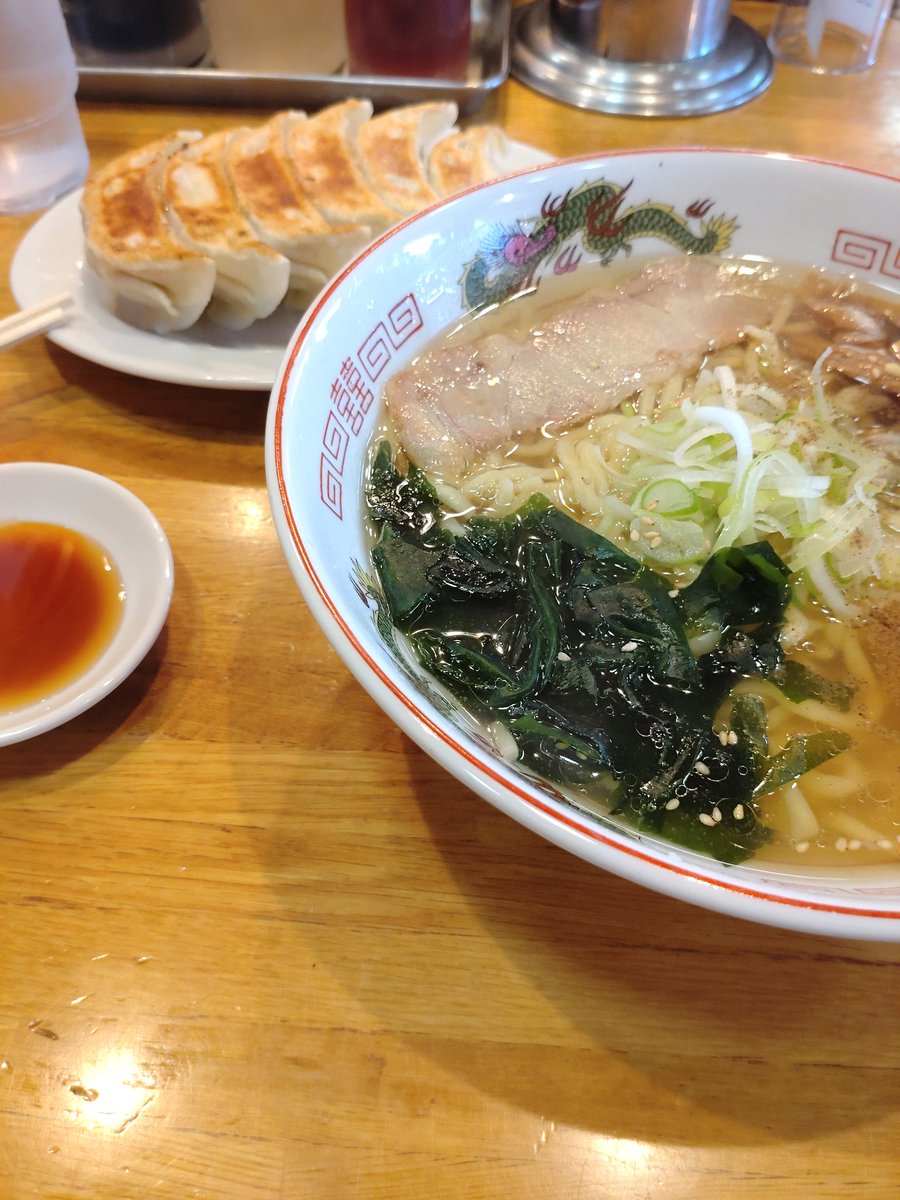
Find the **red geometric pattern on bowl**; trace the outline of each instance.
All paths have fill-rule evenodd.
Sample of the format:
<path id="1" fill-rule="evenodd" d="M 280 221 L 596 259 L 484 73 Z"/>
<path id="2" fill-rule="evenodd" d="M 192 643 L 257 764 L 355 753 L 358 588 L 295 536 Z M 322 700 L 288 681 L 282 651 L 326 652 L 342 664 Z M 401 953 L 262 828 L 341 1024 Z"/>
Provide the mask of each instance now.
<path id="1" fill-rule="evenodd" d="M 330 394 L 331 405 L 322 435 L 322 451 L 320 459 L 320 496 L 323 503 L 338 519 L 343 520 L 343 471 L 349 439 L 358 437 L 375 400 L 373 385 L 388 367 L 396 352 L 424 326 L 420 308 L 414 294 L 408 293 L 391 305 L 384 317 L 376 322 L 356 352 L 346 357 L 331 385 Z"/>
<path id="2" fill-rule="evenodd" d="M 892 243 L 890 239 L 871 234 L 842 228 L 837 231 L 831 255 L 833 261 L 842 266 L 857 270 L 876 271 L 889 279 L 900 279 L 900 242 Z"/>

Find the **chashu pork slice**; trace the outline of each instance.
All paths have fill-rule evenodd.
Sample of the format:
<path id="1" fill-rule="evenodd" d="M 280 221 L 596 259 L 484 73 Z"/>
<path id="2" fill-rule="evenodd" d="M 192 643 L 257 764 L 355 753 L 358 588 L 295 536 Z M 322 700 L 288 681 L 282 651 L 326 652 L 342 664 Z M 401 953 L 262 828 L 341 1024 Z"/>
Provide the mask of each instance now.
<path id="1" fill-rule="evenodd" d="M 168 225 L 161 193 L 161 180 L 165 165 L 171 157 L 202 137 L 197 131 L 181 131 L 112 160 L 86 182 L 80 204 L 85 242 L 85 259 L 89 270 L 102 284 L 104 304 L 117 316 L 135 326 L 161 334 L 185 329 L 195 324 L 211 300 L 216 271 L 212 259 L 176 238 Z"/>
<path id="2" fill-rule="evenodd" d="M 369 227 L 358 224 L 330 225 L 302 189 L 292 170 L 286 147 L 286 131 L 296 114 L 280 113 L 258 128 L 241 127 L 231 131 L 224 148 L 226 171 L 241 210 L 261 241 L 286 257 L 291 265 L 286 303 L 298 308 L 304 308 L 332 276 L 338 272 L 370 239 Z"/>
<path id="3" fill-rule="evenodd" d="M 231 131 L 226 130 L 204 137 L 173 156 L 164 166 L 163 193 L 172 230 L 184 245 L 211 258 L 215 264 L 216 276 L 208 316 L 227 329 L 240 330 L 272 313 L 285 297 L 291 269 L 287 258 L 262 242 L 242 213 L 227 177 L 224 162 L 224 148 Z"/>
<path id="4" fill-rule="evenodd" d="M 747 324 L 764 325 L 770 319 L 775 303 L 751 291 L 734 267 L 690 256 L 657 261 L 615 289 L 591 293 L 553 315 L 521 341 L 499 332 L 465 344 L 430 350 L 389 381 L 385 388 L 388 409 L 408 456 L 423 469 L 457 479 L 485 453 L 517 437 L 533 434 L 544 428 L 560 431 L 614 408 L 643 387 L 664 382 L 675 371 L 696 368 L 709 350 L 738 342 Z"/>
<path id="5" fill-rule="evenodd" d="M 330 225 L 358 224 L 368 227 L 370 240 L 398 222 L 398 213 L 387 205 L 368 183 L 358 155 L 357 140 L 360 129 L 372 117 L 373 107 L 370 101 L 353 99 L 331 105 L 309 117 L 298 111 L 285 120 L 286 145 L 292 168 L 303 191 Z"/>
<path id="6" fill-rule="evenodd" d="M 458 114 L 458 105 L 449 101 L 436 101 L 390 109 L 373 117 L 360 126 L 357 138 L 358 154 L 368 181 L 375 192 L 401 216 L 412 215 L 438 200 L 439 196 L 428 180 L 425 165 L 433 144 L 453 130 Z"/>

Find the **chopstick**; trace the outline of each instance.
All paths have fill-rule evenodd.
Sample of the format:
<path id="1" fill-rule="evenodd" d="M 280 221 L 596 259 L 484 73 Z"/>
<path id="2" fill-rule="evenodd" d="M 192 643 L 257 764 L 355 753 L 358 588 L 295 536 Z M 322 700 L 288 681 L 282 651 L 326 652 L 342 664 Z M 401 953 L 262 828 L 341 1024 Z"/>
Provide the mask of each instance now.
<path id="1" fill-rule="evenodd" d="M 0 350 L 12 347 L 29 338 L 45 332 L 64 321 L 72 314 L 75 306 L 74 297 L 68 294 L 61 294 L 29 307 L 0 321 Z"/>

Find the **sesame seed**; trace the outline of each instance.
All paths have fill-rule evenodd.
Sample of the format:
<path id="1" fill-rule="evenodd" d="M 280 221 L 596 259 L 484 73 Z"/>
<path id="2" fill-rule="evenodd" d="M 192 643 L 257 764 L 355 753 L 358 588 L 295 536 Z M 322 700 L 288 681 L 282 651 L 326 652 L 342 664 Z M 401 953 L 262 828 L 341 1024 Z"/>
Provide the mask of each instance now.
<path id="1" fill-rule="evenodd" d="M 623 652 L 630 652 L 638 648 L 638 643 L 635 641 L 630 641 L 626 643 L 621 647 Z"/>
<path id="2" fill-rule="evenodd" d="M 696 762 L 694 765 L 694 771 L 703 776 L 707 776 L 711 773 L 709 768 L 704 762 Z"/>
<path id="3" fill-rule="evenodd" d="M 737 803 L 733 810 L 733 815 L 734 819 L 739 821 L 743 819 L 745 815 L 745 810 L 743 804 Z"/>
<path id="4" fill-rule="evenodd" d="M 642 524 L 648 526 L 652 526 L 656 523 L 653 518 L 645 516 L 641 516 L 640 520 Z"/>
<path id="5" fill-rule="evenodd" d="M 720 744 L 724 746 L 728 744 L 728 731 L 722 730 L 718 732 L 718 737 Z"/>
<path id="6" fill-rule="evenodd" d="M 649 544 L 652 549 L 656 549 L 661 545 L 663 540 L 660 535 L 656 535 L 649 540 Z"/>
<path id="7" fill-rule="evenodd" d="M 668 592 L 668 596 L 671 598 L 676 598 L 679 594 L 679 589 L 675 588 Z"/>
<path id="8" fill-rule="evenodd" d="M 729 730 L 727 737 L 727 743 L 730 745 L 736 745 L 738 742 L 738 734 L 733 730 Z"/>
<path id="9" fill-rule="evenodd" d="M 651 511 L 655 510 L 658 506 L 659 500 L 652 500 L 646 505 L 647 509 Z"/>
<path id="10" fill-rule="evenodd" d="M 712 816 L 706 813 L 701 813 L 699 816 L 699 821 L 706 826 L 711 827 L 716 823 Z"/>
<path id="11" fill-rule="evenodd" d="M 676 797 L 667 801 L 664 807 L 668 811 L 673 811 L 677 809 L 680 805 L 680 799 Z"/>
<path id="12" fill-rule="evenodd" d="M 560 651 L 557 656 L 558 661 L 563 662 L 567 662 L 571 661 L 571 656 L 564 652 Z"/>
<path id="13" fill-rule="evenodd" d="M 640 532 L 636 529 L 632 529 L 630 533 L 630 540 L 633 542 L 637 542 L 640 537 Z"/>
<path id="14" fill-rule="evenodd" d="M 834 847 L 837 851 L 842 852 L 846 851 L 848 847 L 848 839 L 842 836 L 835 839 Z"/>
<path id="15" fill-rule="evenodd" d="M 796 853 L 805 853 L 809 848 L 810 843 L 807 841 L 798 842 L 795 846 Z"/>
<path id="16" fill-rule="evenodd" d="M 718 824 L 722 819 L 722 815 L 721 811 L 717 805 L 713 809 L 711 814 L 714 822 Z"/>
<path id="17" fill-rule="evenodd" d="M 885 850 L 889 850 L 893 848 L 893 845 L 890 839 L 885 838 L 881 838 L 876 842 L 876 846 L 881 849 Z"/>
<path id="18" fill-rule="evenodd" d="M 852 851 L 860 849 L 863 843 L 858 839 L 851 839 L 848 843 L 848 849 Z"/>

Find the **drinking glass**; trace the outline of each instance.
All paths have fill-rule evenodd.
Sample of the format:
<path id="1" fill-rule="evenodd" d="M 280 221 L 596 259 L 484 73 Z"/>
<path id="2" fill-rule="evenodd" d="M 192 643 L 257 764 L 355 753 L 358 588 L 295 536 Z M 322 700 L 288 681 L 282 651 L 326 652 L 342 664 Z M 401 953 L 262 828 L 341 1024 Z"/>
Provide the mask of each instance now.
<path id="1" fill-rule="evenodd" d="M 0 214 L 33 211 L 48 205 L 81 183 L 88 170 L 88 153 L 75 102 L 78 75 L 59 0 L 0 0 Z"/>
<path id="2" fill-rule="evenodd" d="M 779 61 L 806 68 L 820 74 L 839 74 L 865 70 L 875 63 L 879 43 L 894 0 L 781 0 L 768 41 L 772 53 Z"/>

